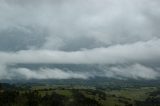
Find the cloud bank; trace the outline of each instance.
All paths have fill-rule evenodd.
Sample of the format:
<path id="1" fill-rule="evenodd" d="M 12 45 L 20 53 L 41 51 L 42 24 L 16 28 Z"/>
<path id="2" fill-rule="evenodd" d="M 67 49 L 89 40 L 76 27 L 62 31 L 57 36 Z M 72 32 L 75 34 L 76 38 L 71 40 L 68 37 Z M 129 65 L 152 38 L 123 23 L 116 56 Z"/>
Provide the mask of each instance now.
<path id="1" fill-rule="evenodd" d="M 132 1 L 124 0 L 55 0 L 12 0 L 14 1 L 6 0 L 0 0 L 0 24 L 1 22 L 0 31 L 0 79 L 11 79 L 15 78 L 34 79 L 59 79 L 80 78 L 85 79 L 98 76 L 105 77 L 121 78 L 146 79 L 154 79 L 159 78 L 160 72 L 160 23 L 159 19 L 160 17 L 160 2 L 157 0 L 136 0 Z M 98 70 L 96 71 L 81 70 L 83 71 L 64 70 L 56 67 L 52 68 L 41 66 L 38 70 L 30 69 L 25 67 L 11 68 L 8 66 L 18 64 L 82 64 L 91 65 L 98 64 Z"/>

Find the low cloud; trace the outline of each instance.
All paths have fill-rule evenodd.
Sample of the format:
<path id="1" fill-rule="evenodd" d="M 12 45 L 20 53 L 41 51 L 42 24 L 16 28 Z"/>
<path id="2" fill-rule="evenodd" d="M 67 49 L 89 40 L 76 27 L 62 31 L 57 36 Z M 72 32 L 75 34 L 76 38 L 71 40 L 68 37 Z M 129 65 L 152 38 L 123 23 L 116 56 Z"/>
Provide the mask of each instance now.
<path id="1" fill-rule="evenodd" d="M 105 71 L 105 76 L 108 77 L 115 78 L 124 79 L 122 78 L 129 79 L 127 78 L 132 79 L 149 79 L 147 80 L 152 79 L 156 79 L 160 77 L 159 73 L 160 75 L 160 73 L 149 67 L 143 66 L 145 65 L 138 64 L 134 64 L 132 65 L 120 66 L 116 66 L 108 68 L 108 71 Z"/>
<path id="2" fill-rule="evenodd" d="M 19 68 L 15 69 L 11 69 L 9 74 L 8 77 L 8 79 L 15 79 L 17 77 L 20 79 L 30 80 L 31 79 L 69 79 L 73 78 L 84 79 L 90 78 L 89 77 L 87 74 L 79 72 L 65 71 L 59 69 L 55 69 L 41 68 L 38 70 L 33 70 L 25 68 Z"/>
<path id="3" fill-rule="evenodd" d="M 154 79 L 159 78 L 160 73 L 158 69 L 160 60 L 160 40 L 149 40 L 151 41 L 144 42 L 140 42 L 132 44 L 122 45 L 110 46 L 112 47 L 105 48 L 87 49 L 79 51 L 71 52 L 60 51 L 46 50 L 28 50 L 16 52 L 1 52 L 0 54 L 0 58 L 4 60 L 0 63 L 3 64 L 1 71 L 2 72 L 10 78 L 16 78 L 16 75 L 20 77 L 22 77 L 26 79 L 62 79 L 77 78 L 86 79 L 92 77 L 97 77 L 97 76 L 113 78 L 127 78 L 140 79 L 138 78 L 145 79 Z M 74 64 L 83 64 L 94 65 L 98 64 L 98 66 L 106 66 L 103 68 L 99 68 L 99 72 L 94 71 L 90 70 L 73 71 L 71 70 L 69 71 L 60 69 L 40 68 L 39 70 L 35 70 L 21 67 L 19 68 L 10 68 L 12 69 L 5 68 L 11 65 L 15 65 L 17 64 Z M 9 70 L 7 71 L 3 71 L 7 69 Z"/>
<path id="4" fill-rule="evenodd" d="M 9 69 L 2 72 L 1 70 L 1 74 L 0 79 L 9 79 L 7 80 L 16 79 L 24 80 L 39 79 L 43 80 L 46 79 L 86 79 L 98 77 L 102 77 L 118 79 L 137 79 L 135 80 L 142 79 L 148 79 L 146 80 L 156 79 L 160 77 L 159 72 L 149 67 L 139 64 L 133 64 L 129 65 L 125 65 L 113 66 L 103 65 L 103 68 L 100 64 L 98 67 L 98 71 L 93 68 L 90 68 L 94 70 L 84 70 L 78 69 L 82 71 L 71 70 L 67 69 L 69 67 L 66 67 L 66 69 L 50 68 L 46 68 L 42 67 L 38 69 L 33 69 L 24 67 L 14 68 L 13 67 Z"/>

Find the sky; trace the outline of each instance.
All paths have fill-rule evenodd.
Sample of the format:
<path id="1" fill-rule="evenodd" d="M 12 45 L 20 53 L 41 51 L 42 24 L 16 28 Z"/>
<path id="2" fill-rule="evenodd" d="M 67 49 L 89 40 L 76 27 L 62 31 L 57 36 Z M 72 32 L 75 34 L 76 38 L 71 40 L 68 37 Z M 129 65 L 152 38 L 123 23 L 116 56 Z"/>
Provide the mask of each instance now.
<path id="1" fill-rule="evenodd" d="M 124 79 L 142 79 L 151 80 L 160 78 L 160 1 L 158 0 L 0 0 L 0 79 L 23 79 L 27 80 L 34 79 L 71 79 L 69 78 L 88 79 L 94 77 L 100 77 Z M 18 66 L 18 64 L 58 64 L 63 66 L 63 64 L 79 65 L 83 64 L 84 66 L 97 67 L 97 70 L 88 70 L 84 68 L 75 70 L 71 68 L 49 67 L 42 65 L 35 69 L 22 66 Z"/>

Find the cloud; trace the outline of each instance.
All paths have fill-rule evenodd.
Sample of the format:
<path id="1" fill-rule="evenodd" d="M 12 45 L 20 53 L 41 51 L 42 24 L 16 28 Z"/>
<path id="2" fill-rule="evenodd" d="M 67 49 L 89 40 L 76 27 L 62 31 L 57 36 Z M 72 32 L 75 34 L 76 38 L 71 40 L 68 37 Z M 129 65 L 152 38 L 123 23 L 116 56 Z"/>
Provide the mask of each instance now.
<path id="1" fill-rule="evenodd" d="M 69 79 L 74 78 L 83 79 L 87 79 L 89 76 L 87 74 L 78 72 L 66 71 L 61 70 L 59 69 L 55 69 L 41 68 L 38 70 L 32 70 L 25 68 L 17 68 L 19 69 L 14 69 L 10 70 L 10 72 L 8 76 L 8 79 L 15 79 L 17 77 L 20 79 L 28 80 L 33 79 Z"/>
<path id="2" fill-rule="evenodd" d="M 100 76 L 103 77 L 123 78 L 127 78 L 140 79 L 138 78 L 147 79 L 154 79 L 158 78 L 160 73 L 158 69 L 159 65 L 160 55 L 160 40 L 155 39 L 157 40 L 152 40 L 145 42 L 138 42 L 133 44 L 119 45 L 113 46 L 106 48 L 86 49 L 79 51 L 71 51 L 73 52 L 46 50 L 25 50 L 17 52 L 2 52 L 0 53 L 0 57 L 3 61 L 0 62 L 6 67 L 10 65 L 19 64 L 78 64 L 85 64 L 92 65 L 97 64 L 105 66 L 109 68 L 104 68 L 97 70 L 98 72 L 90 70 L 84 71 L 86 70 L 80 70 L 79 72 L 69 71 L 58 69 L 55 69 L 43 68 L 39 70 L 28 69 L 26 68 L 22 68 L 8 69 L 12 71 L 8 71 L 7 72 L 7 77 L 10 76 L 10 72 L 15 76 L 16 75 L 20 76 L 24 76 L 24 78 L 29 79 L 35 78 L 36 79 L 52 79 L 50 78 L 57 79 L 79 78 L 86 79 L 92 77 Z M 88 75 L 85 73 L 89 73 Z"/>
<path id="3" fill-rule="evenodd" d="M 79 50 L 85 48 L 89 49 L 96 48 L 104 46 L 106 47 L 119 44 L 133 43 L 141 41 L 146 41 L 150 40 L 154 38 L 159 38 L 159 28 L 160 26 L 159 21 L 160 15 L 159 11 L 160 9 L 159 5 L 160 5 L 159 1 L 155 0 L 152 1 L 148 0 L 136 0 L 132 1 L 122 0 L 85 0 L 67 0 L 69 1 L 61 0 L 60 1 L 54 0 L 50 0 L 42 1 L 44 0 L 37 1 L 13 0 L 12 2 L 7 0 L 1 0 L 0 11 L 0 21 L 1 25 L 0 30 L 0 35 L 8 37 L 1 37 L 5 43 L 0 43 L 1 50 L 25 50 L 29 48 L 46 49 L 58 50 L 73 51 Z M 23 44 L 19 48 L 19 43 Z M 11 42 L 20 42 L 14 44 Z M 9 41 L 5 39 L 11 39 Z M 27 40 L 25 39 L 28 35 Z"/>
<path id="4" fill-rule="evenodd" d="M 0 0 L 0 42 L 0 79 L 4 79 L 10 77 L 10 69 L 13 76 L 23 76 L 27 79 L 32 78 L 42 79 L 51 78 L 63 79 L 61 76 L 65 78 L 74 78 L 68 75 L 69 74 L 78 78 L 88 78 L 90 76 L 86 76 L 81 73 L 72 72 L 72 70 L 68 71 L 56 68 L 52 69 L 48 68 L 40 68 L 37 70 L 21 67 L 9 69 L 9 65 L 24 64 L 81 64 L 94 65 L 96 64 L 108 67 L 104 74 L 107 73 L 105 77 L 117 76 L 121 77 L 139 79 L 137 78 L 151 79 L 158 78 L 160 63 L 160 12 L 160 2 L 157 0 L 136 0 L 132 1 L 124 0 L 55 0 L 12 0 L 14 1 L 6 0 Z M 100 76 L 103 74 L 95 74 L 91 72 L 91 76 L 96 76 Z M 49 72 L 55 74 L 55 76 L 48 76 Z M 152 75 L 150 77 L 146 74 Z M 109 72 L 111 76 L 108 76 Z"/>
<path id="5" fill-rule="evenodd" d="M 160 77 L 159 73 L 160 75 L 160 73 L 149 67 L 144 66 L 140 64 L 132 64 L 134 65 L 124 66 L 118 66 L 110 67 L 108 71 L 106 71 L 106 76 L 109 77 L 117 78 L 122 79 L 120 78 L 124 79 L 122 78 L 137 79 L 149 79 L 147 80 L 151 79 L 155 79 Z"/>
<path id="6" fill-rule="evenodd" d="M 98 69 L 98 71 L 93 68 L 90 68 L 94 70 L 85 70 L 77 69 L 77 70 L 77 71 L 67 69 L 69 67 L 65 67 L 67 68 L 65 69 L 51 68 L 45 68 L 41 66 L 39 69 L 34 69 L 23 67 L 19 67 L 17 68 L 13 67 L 8 69 L 3 72 L 1 70 L 1 74 L 0 79 L 18 79 L 22 80 L 41 79 L 42 80 L 47 79 L 86 79 L 98 77 L 103 77 L 119 79 L 137 79 L 135 80 L 142 79 L 148 79 L 146 80 L 156 79 L 160 77 L 159 72 L 149 67 L 139 64 L 132 64 L 130 65 L 115 65 L 113 66 L 103 65 L 103 67 L 100 65 Z M 81 70 L 82 71 L 78 71 L 79 70 Z"/>
<path id="7" fill-rule="evenodd" d="M 0 63 L 0 79 L 6 79 L 7 77 L 8 72 L 6 68 L 7 66 L 4 64 Z"/>
<path id="8" fill-rule="evenodd" d="M 102 48 L 89 49 L 85 49 L 80 51 L 76 51 L 68 52 L 64 51 L 44 50 L 24 50 L 16 52 L 0 52 L 0 57 L 3 61 L 0 62 L 5 63 L 11 64 L 26 63 L 48 63 L 57 64 L 55 63 L 64 64 L 121 64 L 134 63 L 151 64 L 158 63 L 160 59 L 160 48 L 159 50 L 160 44 L 160 40 L 158 39 L 154 40 L 152 40 L 145 42 L 138 42 L 133 44 L 119 45 L 111 46 L 107 48 L 102 47 Z"/>

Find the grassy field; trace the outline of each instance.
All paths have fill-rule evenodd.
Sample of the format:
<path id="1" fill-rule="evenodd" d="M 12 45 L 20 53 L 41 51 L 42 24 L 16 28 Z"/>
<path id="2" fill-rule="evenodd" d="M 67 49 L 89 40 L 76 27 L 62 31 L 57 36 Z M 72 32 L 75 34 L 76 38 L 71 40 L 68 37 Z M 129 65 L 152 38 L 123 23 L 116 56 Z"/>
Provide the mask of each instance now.
<path id="1" fill-rule="evenodd" d="M 106 91 L 107 94 L 116 95 L 118 97 L 123 97 L 128 98 L 132 100 L 142 100 L 146 99 L 146 98 L 149 94 L 149 93 L 154 91 L 157 89 L 154 87 L 142 87 L 140 88 L 127 88 L 120 90 L 114 90 Z"/>
<path id="2" fill-rule="evenodd" d="M 117 90 L 108 90 L 108 89 L 100 91 L 105 93 L 106 97 L 104 100 L 100 98 L 99 94 L 94 88 L 88 89 L 88 86 L 86 90 L 85 87 L 80 87 L 82 88 L 74 87 L 76 88 L 68 87 L 67 90 L 65 86 L 64 88 L 61 86 L 34 86 L 30 89 L 35 90 L 37 90 L 42 96 L 47 94 L 49 95 L 53 92 L 55 92 L 60 95 L 62 95 L 68 98 L 70 98 L 70 100 L 74 99 L 72 90 L 76 90 L 83 94 L 85 97 L 93 99 L 97 101 L 103 106 L 126 106 L 126 104 L 132 104 L 132 106 L 134 106 L 134 101 L 136 100 L 140 101 L 144 101 L 149 95 L 149 94 L 158 89 L 155 87 L 150 87 L 132 88 L 125 88 Z"/>

